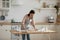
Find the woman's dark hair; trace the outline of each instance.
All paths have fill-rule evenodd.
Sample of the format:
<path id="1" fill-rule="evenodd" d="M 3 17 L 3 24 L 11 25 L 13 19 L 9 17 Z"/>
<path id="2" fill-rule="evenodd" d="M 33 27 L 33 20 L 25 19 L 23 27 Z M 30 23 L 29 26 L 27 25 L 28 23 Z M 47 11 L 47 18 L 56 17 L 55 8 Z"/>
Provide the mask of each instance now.
<path id="1" fill-rule="evenodd" d="M 30 15 L 31 14 L 35 14 L 35 11 L 33 10 L 31 10 L 28 15 L 29 17 Z"/>

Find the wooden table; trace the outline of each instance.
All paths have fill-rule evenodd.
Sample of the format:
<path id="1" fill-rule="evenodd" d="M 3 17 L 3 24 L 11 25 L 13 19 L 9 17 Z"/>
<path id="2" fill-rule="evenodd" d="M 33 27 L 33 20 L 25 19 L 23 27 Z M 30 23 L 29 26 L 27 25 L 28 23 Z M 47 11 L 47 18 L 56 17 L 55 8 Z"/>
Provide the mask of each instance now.
<path id="1" fill-rule="evenodd" d="M 45 32 L 41 31 L 33 31 L 35 30 L 31 31 L 33 30 L 27 31 L 23 31 L 25 30 L 20 31 L 12 30 L 10 32 L 13 34 L 47 34 L 56 33 L 56 31 L 49 30 L 43 31 Z M 50 35 L 48 35 L 49 40 L 50 40 Z M 18 40 L 19 40 L 19 39 L 18 38 Z"/>
<path id="2" fill-rule="evenodd" d="M 49 30 L 45 31 L 33 31 L 31 30 L 27 31 L 23 30 L 21 31 L 11 30 L 10 32 L 14 34 L 47 34 L 52 33 L 56 33 L 56 31 Z"/>

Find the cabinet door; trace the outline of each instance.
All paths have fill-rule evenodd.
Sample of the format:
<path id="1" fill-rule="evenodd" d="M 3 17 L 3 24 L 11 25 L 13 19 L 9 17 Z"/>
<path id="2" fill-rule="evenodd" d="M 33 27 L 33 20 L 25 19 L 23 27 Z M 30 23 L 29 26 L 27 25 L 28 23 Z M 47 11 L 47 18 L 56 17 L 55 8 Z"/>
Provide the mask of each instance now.
<path id="1" fill-rule="evenodd" d="M 10 2 L 10 0 L 2 0 L 2 8 L 9 8 Z"/>
<path id="2" fill-rule="evenodd" d="M 0 0 L 0 8 L 2 8 L 2 0 Z"/>
<path id="3" fill-rule="evenodd" d="M 0 40 L 11 40 L 11 35 L 10 31 L 11 27 L 7 26 L 0 26 Z"/>

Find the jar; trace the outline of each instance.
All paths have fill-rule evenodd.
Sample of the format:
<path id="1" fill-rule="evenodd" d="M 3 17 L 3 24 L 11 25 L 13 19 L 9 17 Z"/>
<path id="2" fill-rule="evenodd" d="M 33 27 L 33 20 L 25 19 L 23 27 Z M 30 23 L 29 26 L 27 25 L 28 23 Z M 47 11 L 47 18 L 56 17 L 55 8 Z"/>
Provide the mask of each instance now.
<path id="1" fill-rule="evenodd" d="M 54 17 L 50 16 L 48 18 L 48 22 L 50 23 L 54 23 Z"/>

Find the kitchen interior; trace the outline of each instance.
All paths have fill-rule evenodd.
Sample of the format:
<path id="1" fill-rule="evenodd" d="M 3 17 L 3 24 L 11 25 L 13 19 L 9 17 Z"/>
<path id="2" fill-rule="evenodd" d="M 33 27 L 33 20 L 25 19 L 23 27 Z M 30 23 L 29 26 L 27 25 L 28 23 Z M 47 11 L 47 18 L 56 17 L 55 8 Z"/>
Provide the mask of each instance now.
<path id="1" fill-rule="evenodd" d="M 21 32 L 21 23 L 23 18 L 25 14 L 28 14 L 31 9 L 35 10 L 34 20 L 35 22 L 35 27 L 39 30 L 35 31 L 28 32 L 26 33 L 30 33 L 30 39 L 33 40 L 60 40 L 60 0 L 0 0 L 0 40 L 22 40 L 21 34 L 23 34 L 19 32 Z M 32 28 L 29 29 L 32 30 Z"/>

